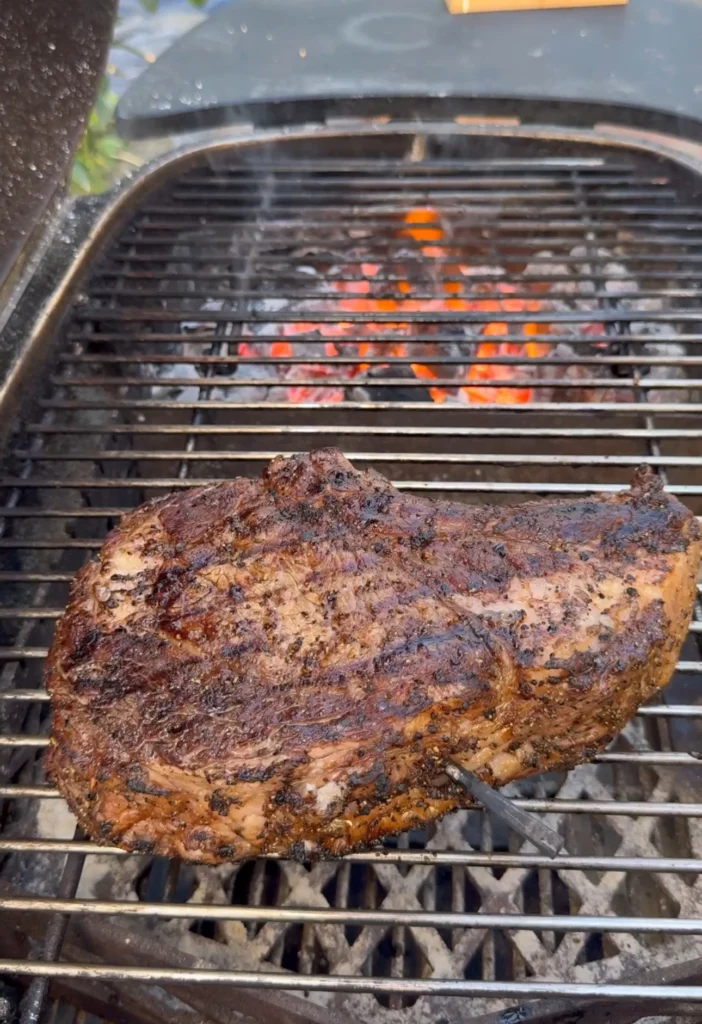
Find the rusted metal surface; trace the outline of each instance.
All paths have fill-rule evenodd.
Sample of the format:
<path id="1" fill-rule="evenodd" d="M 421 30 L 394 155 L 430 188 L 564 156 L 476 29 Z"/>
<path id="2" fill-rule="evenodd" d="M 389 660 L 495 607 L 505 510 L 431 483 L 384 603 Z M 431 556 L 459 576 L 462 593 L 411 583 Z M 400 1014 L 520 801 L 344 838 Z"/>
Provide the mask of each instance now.
<path id="1" fill-rule="evenodd" d="M 233 1012 L 259 1024 L 352 1024 L 353 1019 L 339 1010 L 328 1009 L 294 995 L 239 989 L 231 994 L 219 989 L 208 992 L 197 986 L 171 985 L 163 987 L 207 1020 L 219 1024 L 230 1024 Z M 224 961 L 216 956 L 217 947 L 210 949 L 216 959 L 208 961 L 162 942 L 143 931 L 104 921 L 75 919 L 68 927 L 64 952 L 66 958 L 83 961 L 87 958 L 136 966 L 147 964 L 165 967 L 220 967 Z M 42 921 L 21 913 L 3 916 L 6 937 L 14 930 L 14 938 L 0 942 L 0 949 L 4 955 L 18 955 L 17 943 L 28 938 L 39 940 L 45 931 Z M 0 893 L 4 896 L 17 895 L 18 890 L 0 882 Z M 120 994 L 128 989 L 126 985 L 115 982 L 111 986 Z M 226 959 L 233 966 L 231 958 Z"/>
<path id="2" fill-rule="evenodd" d="M 700 1019 L 700 1007 L 682 1003 L 674 1007 L 653 1001 L 633 1003 L 627 1006 L 605 1003 L 568 1003 L 564 1001 L 549 1000 L 524 1003 L 500 1011 L 471 1018 L 471 1024 L 632 1024 L 643 1017 L 667 1016 L 672 1014 Z M 702 956 L 657 970 L 636 971 L 626 978 L 626 982 L 651 985 L 675 985 L 697 983 L 702 979 Z"/>
<path id="3" fill-rule="evenodd" d="M 67 1002 L 76 1008 L 101 1017 L 113 1024 L 211 1024 L 212 1019 L 193 1010 L 155 986 L 136 988 L 123 983 L 107 983 L 78 979 L 53 979 L 50 988 L 50 996 Z M 8 918 L 7 925 L 0 932 L 0 955 L 31 957 L 42 938 L 44 930 L 39 922 L 33 923 L 20 915 Z M 63 946 L 63 956 L 98 962 L 99 958 L 70 939 Z"/>

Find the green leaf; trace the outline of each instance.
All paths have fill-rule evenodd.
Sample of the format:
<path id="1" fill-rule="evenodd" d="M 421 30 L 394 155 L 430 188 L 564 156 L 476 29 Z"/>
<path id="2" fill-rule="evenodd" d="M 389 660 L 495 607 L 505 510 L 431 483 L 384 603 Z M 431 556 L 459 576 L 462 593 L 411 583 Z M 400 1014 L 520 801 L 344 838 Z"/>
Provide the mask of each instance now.
<path id="1" fill-rule="evenodd" d="M 147 61 L 147 56 L 143 51 L 127 42 L 126 40 L 122 39 L 114 38 L 112 44 L 112 50 L 116 49 L 124 51 L 142 60 Z M 120 74 L 119 70 L 117 70 L 116 74 Z"/>
<path id="2" fill-rule="evenodd" d="M 200 8 L 204 7 L 208 0 L 189 0 L 190 4 L 195 7 Z"/>
<path id="3" fill-rule="evenodd" d="M 101 88 L 98 94 L 93 112 L 89 123 L 91 127 L 95 127 L 104 131 L 112 120 L 117 101 L 117 96 L 108 88 Z"/>
<path id="4" fill-rule="evenodd" d="M 91 192 L 91 181 L 89 173 L 85 165 L 77 158 L 74 162 L 71 173 L 71 184 L 75 190 L 87 193 Z"/>
<path id="5" fill-rule="evenodd" d="M 106 135 L 96 141 L 95 147 L 98 152 L 109 160 L 113 160 L 117 159 L 122 149 L 122 143 L 121 139 L 114 135 Z"/>
<path id="6" fill-rule="evenodd" d="M 114 113 L 117 97 L 111 90 L 109 77 L 105 76 L 100 85 L 95 105 L 89 116 L 87 128 L 78 147 L 72 171 L 70 184 L 72 192 L 81 194 L 101 192 L 117 177 L 124 157 L 130 155 L 124 151 L 124 145 L 114 132 Z"/>
<path id="7" fill-rule="evenodd" d="M 153 14 L 158 10 L 159 0 L 140 0 L 142 7 L 149 13 Z"/>

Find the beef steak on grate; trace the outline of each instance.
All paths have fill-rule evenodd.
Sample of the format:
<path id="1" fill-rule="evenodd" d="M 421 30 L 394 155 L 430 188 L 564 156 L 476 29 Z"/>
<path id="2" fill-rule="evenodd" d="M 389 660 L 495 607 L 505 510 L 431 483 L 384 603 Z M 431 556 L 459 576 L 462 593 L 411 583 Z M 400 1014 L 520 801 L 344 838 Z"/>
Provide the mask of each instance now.
<path id="1" fill-rule="evenodd" d="M 47 683 L 52 698 L 53 728 L 47 769 L 88 833 L 99 842 L 210 863 L 268 853 L 296 856 L 338 855 L 431 820 L 470 801 L 441 771 L 450 756 L 494 786 L 545 769 L 567 768 L 593 757 L 670 675 L 690 619 L 700 550 L 697 520 L 646 470 L 637 471 L 630 492 L 503 507 L 469 507 L 400 493 L 376 472 L 358 472 L 338 451 L 326 450 L 271 462 L 260 481 L 238 479 L 152 501 L 124 517 L 97 557 L 78 573 L 49 657 Z"/>

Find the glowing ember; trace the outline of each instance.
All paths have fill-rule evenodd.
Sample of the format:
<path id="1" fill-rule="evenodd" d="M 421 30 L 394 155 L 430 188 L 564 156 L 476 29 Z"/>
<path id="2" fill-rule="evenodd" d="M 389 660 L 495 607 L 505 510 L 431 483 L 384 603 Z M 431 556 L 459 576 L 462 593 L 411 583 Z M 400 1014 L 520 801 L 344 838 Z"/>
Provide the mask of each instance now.
<path id="1" fill-rule="evenodd" d="M 268 343 L 239 342 L 239 355 L 254 357 L 267 354 L 282 362 L 298 354 L 310 362 L 276 366 L 276 377 L 290 402 L 344 401 L 345 385 L 324 385 L 325 378 L 355 383 L 361 375 L 370 384 L 369 372 L 390 368 L 391 363 L 366 361 L 371 358 L 410 358 L 409 367 L 416 378 L 425 382 L 433 403 L 448 402 L 522 404 L 531 401 L 534 390 L 528 386 L 511 386 L 507 381 L 530 376 L 534 371 L 515 363 L 503 364 L 490 361 L 506 357 L 531 361 L 545 357 L 552 347 L 533 338 L 549 333 L 548 325 L 529 322 L 527 316 L 544 308 L 538 298 L 518 298 L 515 286 L 506 282 L 469 281 L 473 269 L 459 260 L 460 253 L 441 244 L 446 235 L 438 211 L 431 206 L 411 208 L 404 216 L 397 236 L 419 244 L 419 252 L 428 260 L 442 261 L 440 267 L 429 264 L 429 280 L 416 289 L 439 286 L 446 297 L 416 298 L 412 282 L 381 276 L 381 264 L 361 261 L 341 268 L 345 279 L 328 282 L 324 287 L 333 293 L 326 298 L 323 292 L 305 306 L 305 313 L 313 318 L 315 312 L 359 314 L 399 314 L 396 323 L 369 320 L 325 322 L 293 321 L 274 325 L 283 338 Z M 425 335 L 442 331 L 439 326 L 402 321 L 402 313 L 440 313 L 444 312 L 489 313 L 496 317 L 479 332 L 485 340 L 475 340 L 475 333 L 463 335 L 459 324 L 456 342 L 428 343 Z M 449 352 L 470 354 L 482 361 L 461 367 L 455 359 L 438 373 L 433 369 Z M 525 313 L 525 322 L 508 324 L 498 318 L 503 313 Z M 316 362 L 323 355 L 327 359 L 344 356 L 359 361 L 344 363 Z M 421 361 L 422 356 L 436 358 L 432 366 Z M 319 379 L 320 385 L 294 383 Z M 512 341 L 498 340 L 512 334 Z M 513 340 L 520 333 L 525 341 Z M 294 345 L 284 338 L 297 338 Z M 443 280 L 443 275 L 460 280 Z M 442 387 L 432 382 L 444 380 Z M 407 267 L 416 265 L 408 259 Z M 419 334 L 423 340 L 412 341 Z"/>
<path id="2" fill-rule="evenodd" d="M 418 379 L 431 380 L 437 379 L 437 375 L 429 366 L 419 363 L 412 363 L 411 368 Z M 428 391 L 433 401 L 437 403 L 444 403 L 447 399 L 446 389 L 433 386 L 429 386 Z"/>
<path id="3" fill-rule="evenodd" d="M 465 386 L 459 389 L 459 397 L 467 402 L 510 404 L 522 404 L 531 401 L 532 388 L 527 387 L 493 386 L 489 387 Z M 472 364 L 467 370 L 466 379 L 472 381 L 486 381 L 509 380 L 515 376 L 513 365 L 485 363 Z M 522 346 L 506 342 L 499 343 L 487 342 L 478 345 L 476 356 L 481 359 L 485 359 L 521 354 Z M 506 324 L 489 324 L 491 335 L 507 334 Z"/>
<path id="4" fill-rule="evenodd" d="M 404 229 L 401 234 L 417 241 L 437 241 L 443 239 L 443 231 L 439 224 L 438 212 L 433 208 L 413 208 L 404 215 L 404 223 L 412 225 L 435 225 L 431 227 L 412 227 Z"/>
<path id="5" fill-rule="evenodd" d="M 303 365 L 292 366 L 284 379 L 287 386 L 287 398 L 291 403 L 314 402 L 342 402 L 345 396 L 343 388 L 332 386 L 317 387 L 308 385 L 294 385 L 289 383 L 297 378 L 305 380 L 319 378 L 321 384 L 325 378 L 338 377 L 338 368 L 324 364 Z"/>

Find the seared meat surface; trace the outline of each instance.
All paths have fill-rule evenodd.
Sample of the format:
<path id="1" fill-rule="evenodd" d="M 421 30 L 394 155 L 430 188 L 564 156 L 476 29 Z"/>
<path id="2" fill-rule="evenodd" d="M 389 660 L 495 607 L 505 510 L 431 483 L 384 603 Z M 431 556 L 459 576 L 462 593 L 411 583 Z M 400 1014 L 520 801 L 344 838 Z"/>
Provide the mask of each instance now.
<path id="1" fill-rule="evenodd" d="M 210 863 L 271 852 L 293 856 L 338 855 L 427 822 L 471 801 L 443 772 L 442 764 L 450 756 L 493 786 L 543 770 L 567 768 L 593 757 L 671 674 L 690 618 L 701 550 L 696 519 L 646 471 L 638 472 L 629 492 L 508 507 L 471 507 L 401 494 L 375 472 L 357 472 L 338 451 L 328 450 L 271 462 L 260 481 L 239 479 L 153 501 L 126 516 L 95 559 L 78 573 L 49 657 L 47 680 L 54 712 L 48 770 L 86 831 L 99 842 Z"/>

